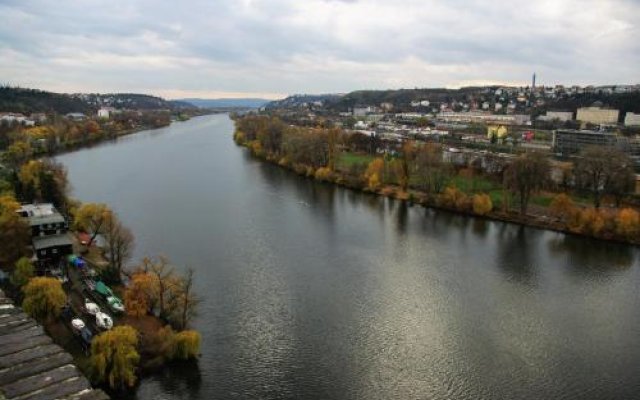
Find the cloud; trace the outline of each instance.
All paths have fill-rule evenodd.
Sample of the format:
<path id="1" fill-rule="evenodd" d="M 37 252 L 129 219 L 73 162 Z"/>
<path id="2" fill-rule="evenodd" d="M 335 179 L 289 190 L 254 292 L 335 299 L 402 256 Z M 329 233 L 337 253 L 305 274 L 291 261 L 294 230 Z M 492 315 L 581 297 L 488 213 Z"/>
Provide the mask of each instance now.
<path id="1" fill-rule="evenodd" d="M 343 0 L 192 0 L 180 2 L 149 0 L 71 0 L 63 2 L 40 0 L 5 0 L 0 5 L 3 22 L 0 26 L 0 72 L 4 83 L 62 91 L 143 92 L 172 96 L 177 93 L 260 94 L 275 96 L 287 93 L 340 92 L 366 88 L 457 86 L 466 82 L 495 82 L 526 83 L 534 70 L 543 84 L 639 83 L 640 30 L 636 21 L 640 14 L 640 3 L 628 0 L 541 0 L 537 1 L 409 0 L 394 2 L 374 0 L 347 1 Z"/>

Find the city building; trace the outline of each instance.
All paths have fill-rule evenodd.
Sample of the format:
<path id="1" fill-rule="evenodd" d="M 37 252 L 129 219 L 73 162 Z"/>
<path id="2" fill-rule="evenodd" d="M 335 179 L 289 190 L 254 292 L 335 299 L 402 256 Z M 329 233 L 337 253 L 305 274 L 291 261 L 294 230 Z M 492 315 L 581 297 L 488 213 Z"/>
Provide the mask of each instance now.
<path id="1" fill-rule="evenodd" d="M 604 146 L 613 147 L 618 145 L 618 138 L 616 134 L 602 131 L 582 130 L 559 130 L 554 131 L 552 145 L 555 152 L 560 154 L 563 156 L 570 156 L 578 153 L 584 148 L 590 146 Z"/>
<path id="2" fill-rule="evenodd" d="M 570 121 L 573 120 L 573 113 L 571 112 L 557 111 L 547 111 L 545 115 L 538 118 L 538 120 L 545 121 L 552 121 L 556 120 L 562 122 Z"/>
<path id="3" fill-rule="evenodd" d="M 631 112 L 627 112 L 625 116 L 624 125 L 627 126 L 640 126 L 640 114 L 638 114 Z"/>
<path id="4" fill-rule="evenodd" d="M 616 125 L 618 121 L 619 114 L 619 110 L 613 109 L 606 109 L 598 107 L 583 107 L 577 109 L 576 119 L 582 122 L 600 125 Z"/>

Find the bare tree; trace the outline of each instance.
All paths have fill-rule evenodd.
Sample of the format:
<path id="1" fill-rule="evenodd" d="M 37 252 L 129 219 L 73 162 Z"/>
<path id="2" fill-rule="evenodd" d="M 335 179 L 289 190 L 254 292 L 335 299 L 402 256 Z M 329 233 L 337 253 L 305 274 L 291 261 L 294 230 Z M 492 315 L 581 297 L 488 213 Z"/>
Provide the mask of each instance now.
<path id="1" fill-rule="evenodd" d="M 123 266 L 130 257 L 134 247 L 134 237 L 130 230 L 122 224 L 114 213 L 113 213 L 111 218 L 106 221 L 104 227 L 104 235 L 106 243 L 106 255 L 112 269 L 117 275 L 118 280 L 121 279 L 121 275 L 123 270 Z"/>
<path id="2" fill-rule="evenodd" d="M 618 205 L 623 196 L 633 189 L 634 181 L 634 175 L 632 163 L 628 156 L 624 153 L 612 148 L 591 146 L 586 148 L 580 153 L 580 157 L 576 163 L 575 173 L 579 187 L 590 192 L 593 196 L 594 207 L 600 207 L 602 197 L 605 193 L 614 196 Z"/>
<path id="3" fill-rule="evenodd" d="M 530 198 L 532 193 L 543 188 L 549 180 L 550 166 L 549 161 L 545 155 L 538 153 L 527 153 L 522 155 L 512 162 L 507 168 L 505 172 L 505 184 L 511 191 L 518 194 L 520 202 L 520 214 L 526 214 Z"/>

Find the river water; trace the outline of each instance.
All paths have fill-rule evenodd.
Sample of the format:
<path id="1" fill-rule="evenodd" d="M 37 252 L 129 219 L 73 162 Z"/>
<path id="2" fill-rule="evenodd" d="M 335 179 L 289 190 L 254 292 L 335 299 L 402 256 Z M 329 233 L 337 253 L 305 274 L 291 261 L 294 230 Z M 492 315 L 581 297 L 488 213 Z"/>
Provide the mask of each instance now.
<path id="1" fill-rule="evenodd" d="M 107 202 L 136 235 L 136 257 L 165 254 L 179 269 L 189 265 L 196 270 L 197 290 L 203 299 L 194 326 L 203 334 L 202 356 L 197 366 L 183 366 L 143 380 L 137 390 L 136 399 L 591 399 L 640 399 L 640 273 L 637 248 L 595 241 L 508 224 L 458 216 L 314 182 L 256 160 L 232 142 L 233 123 L 224 114 L 197 118 L 162 129 L 143 132 L 109 143 L 57 157 L 67 166 L 75 197 L 85 202 Z"/>

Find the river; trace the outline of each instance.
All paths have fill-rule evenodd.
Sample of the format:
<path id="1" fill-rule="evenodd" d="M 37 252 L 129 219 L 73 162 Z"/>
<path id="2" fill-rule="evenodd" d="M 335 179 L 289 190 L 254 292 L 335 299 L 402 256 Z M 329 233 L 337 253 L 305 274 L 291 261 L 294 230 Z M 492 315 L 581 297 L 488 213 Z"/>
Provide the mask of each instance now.
<path id="1" fill-rule="evenodd" d="M 196 270 L 197 290 L 203 299 L 193 326 L 202 333 L 202 356 L 197 366 L 182 367 L 142 380 L 135 396 L 139 399 L 580 399 L 640 399 L 640 276 L 639 249 L 504 223 L 453 215 L 311 181 L 252 158 L 232 141 L 233 124 L 225 114 L 195 118 L 166 128 L 140 133 L 57 157 L 67 168 L 74 196 L 84 202 L 107 202 L 136 235 L 135 261 L 146 255 L 166 254 L 178 269 L 190 266 Z"/>

